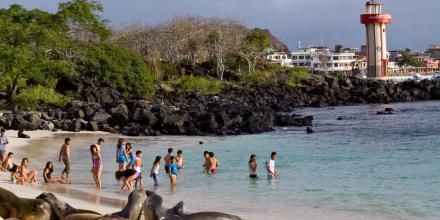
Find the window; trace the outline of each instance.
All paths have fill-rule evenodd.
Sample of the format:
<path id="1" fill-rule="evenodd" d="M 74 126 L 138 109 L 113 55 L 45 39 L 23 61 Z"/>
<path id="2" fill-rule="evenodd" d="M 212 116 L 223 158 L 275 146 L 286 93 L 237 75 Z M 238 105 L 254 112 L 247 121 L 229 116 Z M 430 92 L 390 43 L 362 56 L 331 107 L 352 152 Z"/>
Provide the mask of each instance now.
<path id="1" fill-rule="evenodd" d="M 334 60 L 339 60 L 339 57 L 338 56 L 334 56 L 333 59 Z"/>
<path id="2" fill-rule="evenodd" d="M 304 58 L 304 56 L 299 56 L 299 59 L 303 60 Z"/>
<path id="3" fill-rule="evenodd" d="M 297 60 L 297 56 L 292 56 L 292 60 Z"/>
<path id="4" fill-rule="evenodd" d="M 306 56 L 305 59 L 310 59 L 311 57 L 310 56 Z"/>

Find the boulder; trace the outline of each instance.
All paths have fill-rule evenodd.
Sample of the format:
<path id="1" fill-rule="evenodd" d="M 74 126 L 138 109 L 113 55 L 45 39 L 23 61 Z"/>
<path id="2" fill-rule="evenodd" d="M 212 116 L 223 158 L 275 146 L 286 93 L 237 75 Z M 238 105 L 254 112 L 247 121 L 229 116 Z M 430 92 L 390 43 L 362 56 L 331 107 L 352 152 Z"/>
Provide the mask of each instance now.
<path id="1" fill-rule="evenodd" d="M 314 129 L 311 127 L 307 127 L 306 131 L 308 134 L 315 133 Z"/>
<path id="2" fill-rule="evenodd" d="M 70 131 L 77 132 L 81 131 L 81 119 L 74 119 L 70 125 L 70 126 L 68 130 Z"/>
<path id="3" fill-rule="evenodd" d="M 313 118 L 314 120 L 313 116 L 299 117 L 288 115 L 276 115 L 275 120 L 275 125 L 278 126 L 312 126 Z"/>
<path id="4" fill-rule="evenodd" d="M 102 112 L 96 112 L 92 118 L 91 122 L 92 121 L 93 121 L 97 123 L 98 124 L 106 124 L 112 116 L 106 112 L 104 111 L 100 111 Z"/>
<path id="5" fill-rule="evenodd" d="M 162 126 L 163 130 L 167 132 L 167 134 L 172 134 L 176 135 L 178 134 L 183 135 L 181 134 L 186 134 L 186 126 L 184 125 L 188 124 L 189 119 L 189 115 L 188 112 L 184 111 L 177 111 L 170 114 L 164 116 Z"/>
<path id="6" fill-rule="evenodd" d="M 14 119 L 12 120 L 11 127 L 14 130 L 34 130 L 38 128 L 38 126 L 34 128 L 34 125 L 19 115 L 15 115 Z"/>
<path id="7" fill-rule="evenodd" d="M 32 124 L 32 130 L 37 130 L 40 125 L 42 121 L 38 113 L 30 113 L 26 115 L 23 118 Z"/>
<path id="8" fill-rule="evenodd" d="M 99 131 L 99 127 L 97 122 L 92 121 L 91 120 L 88 124 L 87 130 L 92 131 Z"/>
<path id="9" fill-rule="evenodd" d="M 116 124 L 123 125 L 128 124 L 129 118 L 129 111 L 128 107 L 124 104 L 120 104 L 110 110 L 112 118 L 113 123 Z"/>

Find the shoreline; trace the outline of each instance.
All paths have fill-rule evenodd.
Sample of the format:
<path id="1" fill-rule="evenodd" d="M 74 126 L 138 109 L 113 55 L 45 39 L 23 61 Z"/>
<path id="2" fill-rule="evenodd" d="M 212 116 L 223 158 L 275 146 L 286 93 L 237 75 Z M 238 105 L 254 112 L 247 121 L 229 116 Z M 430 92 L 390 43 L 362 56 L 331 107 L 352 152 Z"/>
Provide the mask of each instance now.
<path id="1" fill-rule="evenodd" d="M 27 198 L 35 198 L 43 192 L 50 192 L 55 194 L 59 198 L 76 208 L 87 209 L 96 211 L 102 214 L 107 214 L 122 210 L 118 207 L 124 207 L 127 197 L 124 194 L 124 199 L 117 199 L 100 195 L 99 192 L 89 192 L 85 190 L 79 190 L 73 185 L 51 184 L 45 184 L 41 182 L 36 185 L 19 185 L 11 183 L 9 172 L 0 172 L 0 187 L 10 191 L 20 197 Z M 26 147 L 30 147 L 30 145 L 33 141 L 37 141 L 46 138 L 59 134 L 72 134 L 75 132 L 70 132 L 64 131 L 54 132 L 42 130 L 30 131 L 24 132 L 32 138 L 28 139 L 19 138 L 15 134 L 19 131 L 13 130 L 7 130 L 6 136 L 9 141 L 7 148 L 7 152 L 14 152 L 14 155 L 18 158 L 26 157 L 24 151 Z M 80 134 L 107 134 L 104 132 L 80 132 Z M 39 177 L 39 181 L 42 181 L 41 171 L 37 170 Z"/>

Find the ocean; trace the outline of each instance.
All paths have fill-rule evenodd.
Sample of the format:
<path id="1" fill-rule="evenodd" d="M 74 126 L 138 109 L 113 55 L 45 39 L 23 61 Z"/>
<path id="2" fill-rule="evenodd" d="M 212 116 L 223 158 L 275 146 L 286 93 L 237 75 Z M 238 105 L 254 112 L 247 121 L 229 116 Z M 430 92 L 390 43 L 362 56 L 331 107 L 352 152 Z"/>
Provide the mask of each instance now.
<path id="1" fill-rule="evenodd" d="M 277 128 L 274 132 L 254 135 L 211 137 L 165 136 L 157 137 L 125 137 L 127 142 L 131 142 L 135 150 L 142 150 L 144 154 L 143 182 L 147 189 L 155 190 L 163 196 L 165 205 L 170 207 L 180 201 L 184 201 L 186 211 L 220 211 L 235 214 L 251 220 L 270 219 L 412 219 L 440 219 L 440 101 L 431 101 L 380 105 L 363 105 L 343 107 L 297 109 L 294 113 L 314 116 L 314 134 L 307 134 L 304 128 L 291 127 L 287 128 Z M 114 179 L 114 172 L 117 168 L 115 161 L 116 140 L 120 136 L 112 134 L 68 134 L 72 141 L 72 185 L 64 186 L 62 192 L 74 197 L 82 197 L 80 192 L 85 192 L 89 195 L 86 199 L 99 203 L 121 207 L 122 202 L 109 202 L 108 198 L 124 200 L 128 194 L 119 191 L 121 184 Z M 54 161 L 56 173 L 60 173 L 63 167 L 62 163 L 57 161 L 57 156 L 66 134 L 57 134 L 48 138 L 35 140 L 30 143 L 31 149 L 17 155 L 24 155 L 30 159 L 30 166 L 41 173 L 46 161 Z M 152 180 L 148 175 L 154 159 L 157 155 L 164 156 L 168 147 L 184 150 L 185 169 L 179 173 L 176 190 L 170 190 L 169 181 L 163 170 L 163 163 L 159 174 L 160 186 L 154 189 Z M 98 192 L 94 188 L 90 171 L 91 163 L 89 148 L 100 137 L 106 139 L 102 151 L 104 162 L 103 183 L 104 189 Z M 204 150 L 213 151 L 220 164 L 217 175 L 202 174 L 203 155 Z M 272 151 L 276 151 L 279 157 L 276 163 L 276 168 L 280 174 L 280 178 L 273 181 L 267 181 L 264 166 Z M 249 179 L 247 163 L 251 154 L 257 154 L 259 179 Z M 379 115 L 375 113 L 387 107 L 394 108 L 395 115 Z M 54 186 L 42 186 L 50 191 Z"/>

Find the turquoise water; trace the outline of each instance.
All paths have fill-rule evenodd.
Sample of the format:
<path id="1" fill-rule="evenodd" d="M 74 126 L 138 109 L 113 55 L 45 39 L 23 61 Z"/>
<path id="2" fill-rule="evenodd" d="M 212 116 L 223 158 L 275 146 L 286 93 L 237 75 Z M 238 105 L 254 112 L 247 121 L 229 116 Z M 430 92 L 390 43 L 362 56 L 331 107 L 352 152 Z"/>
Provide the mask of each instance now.
<path id="1" fill-rule="evenodd" d="M 226 211 L 242 216 L 246 219 L 440 219 L 440 102 L 418 102 L 387 105 L 366 105 L 358 106 L 314 109 L 308 108 L 295 112 L 306 115 L 313 115 L 315 134 L 306 134 L 303 128 L 278 128 L 275 132 L 263 134 L 228 137 L 148 137 L 127 139 L 135 148 L 144 151 L 144 180 L 146 187 L 152 189 L 153 181 L 148 176 L 151 164 L 156 155 L 164 156 L 168 147 L 183 149 L 186 169 L 179 175 L 177 190 L 171 191 L 162 168 L 160 175 L 161 186 L 156 190 L 164 196 L 165 204 L 170 206 L 181 200 L 185 201 L 187 209 L 192 211 L 211 210 Z M 90 173 L 90 159 L 88 148 L 99 135 L 73 134 L 73 170 L 74 184 L 70 186 L 89 190 L 93 188 Z M 104 182 L 105 190 L 100 194 L 113 193 L 122 197 L 126 196 L 117 193 L 119 185 L 114 179 L 113 174 L 117 167 L 114 161 L 116 135 L 104 135 L 106 142 L 102 150 L 105 160 Z M 49 139 L 36 141 L 32 145 L 39 146 L 39 154 L 33 153 L 38 161 L 55 160 L 57 152 L 64 136 L 59 135 Z M 208 175 L 201 173 L 202 155 L 203 150 L 213 151 L 221 164 L 217 175 Z M 264 165 L 271 151 L 276 151 L 279 156 L 275 166 L 282 177 L 273 182 L 267 181 Z M 247 162 L 251 154 L 257 154 L 260 178 L 256 180 L 249 180 Z M 395 109 L 395 115 L 375 115 L 376 111 L 383 109 L 390 106 Z M 34 162 L 32 166 L 42 166 L 43 162 Z M 61 163 L 56 163 L 57 171 L 62 169 Z M 205 145 L 198 145 L 199 140 L 205 141 Z M 48 154 L 46 149 L 55 149 Z M 337 120 L 341 115 L 344 120 Z"/>

